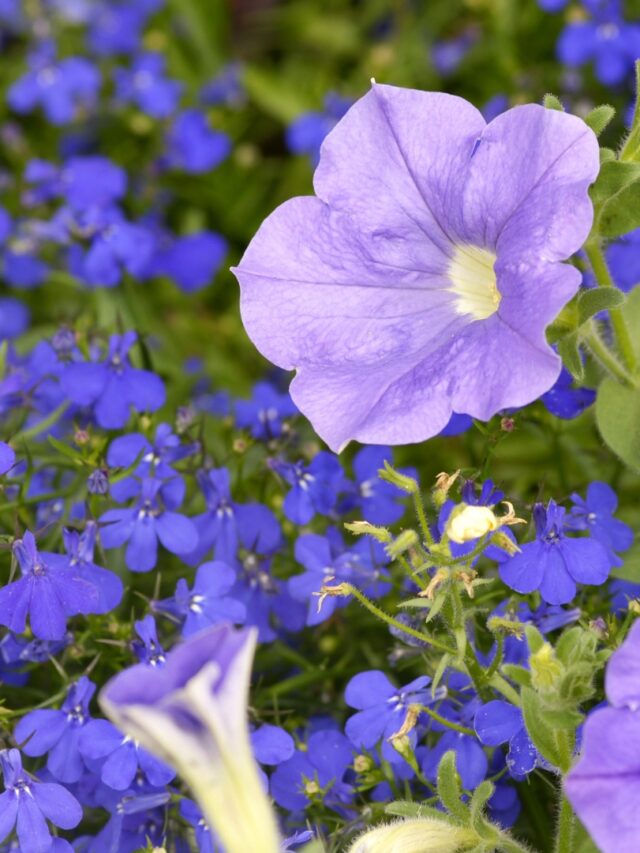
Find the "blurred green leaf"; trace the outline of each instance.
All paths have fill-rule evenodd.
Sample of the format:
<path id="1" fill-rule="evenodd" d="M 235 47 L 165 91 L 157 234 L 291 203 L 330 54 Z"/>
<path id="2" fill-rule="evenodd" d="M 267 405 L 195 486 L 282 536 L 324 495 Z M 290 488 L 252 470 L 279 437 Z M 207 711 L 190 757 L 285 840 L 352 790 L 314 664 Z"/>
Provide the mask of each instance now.
<path id="1" fill-rule="evenodd" d="M 614 453 L 632 470 L 640 472 L 640 389 L 624 386 L 608 376 L 603 380 L 598 389 L 595 408 L 597 425 L 603 439 Z"/>

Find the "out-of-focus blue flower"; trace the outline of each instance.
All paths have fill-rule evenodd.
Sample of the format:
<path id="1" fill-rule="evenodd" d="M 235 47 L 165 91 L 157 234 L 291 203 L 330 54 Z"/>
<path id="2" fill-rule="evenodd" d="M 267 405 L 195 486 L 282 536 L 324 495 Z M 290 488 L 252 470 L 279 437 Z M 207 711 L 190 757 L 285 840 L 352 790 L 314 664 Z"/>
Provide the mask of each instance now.
<path id="1" fill-rule="evenodd" d="M 254 386 L 251 400 L 238 400 L 235 405 L 235 415 L 236 425 L 241 428 L 250 430 L 253 437 L 259 440 L 268 441 L 281 436 L 283 431 L 283 421 L 299 413 L 288 392 L 280 393 L 270 382 L 259 382 Z"/>
<path id="2" fill-rule="evenodd" d="M 558 58 L 564 64 L 571 66 L 580 66 L 593 61 L 596 76 L 603 85 L 616 85 L 623 82 L 632 71 L 634 62 L 640 53 L 640 28 L 637 24 L 624 22 L 614 11 L 610 14 L 602 14 L 598 20 L 580 21 L 568 24 L 561 35 L 557 47 Z"/>
<path id="3" fill-rule="evenodd" d="M 476 28 L 468 28 L 457 37 L 444 41 L 434 43 L 431 49 L 431 60 L 436 71 L 443 77 L 453 75 L 471 48 L 481 35 Z"/>
<path id="4" fill-rule="evenodd" d="M 93 53 L 100 56 L 112 56 L 120 54 L 134 53 L 139 48 L 143 29 L 149 17 L 161 4 L 163 0 L 112 0 L 92 0 L 92 5 L 87 36 L 88 46 Z"/>
<path id="5" fill-rule="evenodd" d="M 86 769 L 78 747 L 81 732 L 90 719 L 89 704 L 96 688 L 95 684 L 84 676 L 72 685 L 60 710 L 43 709 L 30 712 L 19 721 L 14 731 L 14 739 L 19 744 L 24 744 L 21 751 L 30 756 L 40 756 L 48 754 L 46 767 L 58 781 L 65 783 L 73 783 L 78 781 Z"/>
<path id="6" fill-rule="evenodd" d="M 302 534 L 295 542 L 295 558 L 307 571 L 289 578 L 287 585 L 290 595 L 298 601 L 308 602 L 307 625 L 317 625 L 329 618 L 337 609 L 348 605 L 348 600 L 343 597 L 328 597 L 323 600 L 320 596 L 322 585 L 343 582 L 352 583 L 370 597 L 378 598 L 389 590 L 388 576 L 382 565 L 389 560 L 383 549 L 376 543 L 360 540 L 347 552 L 342 543 L 317 534 Z"/>
<path id="7" fill-rule="evenodd" d="M 539 398 L 551 414 L 563 419 L 571 419 L 576 417 L 595 402 L 596 392 L 588 388 L 577 387 L 571 374 L 564 366 L 557 380 L 553 387 Z"/>
<path id="8" fill-rule="evenodd" d="M 4 841 L 15 826 L 19 843 L 23 851 L 31 853 L 49 853 L 53 848 L 54 841 L 46 821 L 62 829 L 72 829 L 78 825 L 82 818 L 82 808 L 74 796 L 60 784 L 35 782 L 23 769 L 20 753 L 17 749 L 0 749 L 0 766 L 3 772 L 5 791 L 0 796 L 0 842 Z M 65 849 L 71 850 L 68 844 Z"/>
<path id="9" fill-rule="evenodd" d="M 625 292 L 629 292 L 634 287 L 640 283 L 640 228 L 623 236 L 608 246 L 606 256 L 611 273 L 618 287 Z"/>
<path id="10" fill-rule="evenodd" d="M 136 572 L 147 572 L 155 567 L 157 560 L 158 540 L 170 553 L 179 554 L 189 552 L 197 546 L 198 534 L 196 527 L 190 519 L 174 511 L 176 505 L 172 502 L 170 508 L 166 508 L 166 499 L 170 492 L 164 491 L 162 482 L 156 479 L 146 478 L 139 485 L 139 494 L 133 505 L 128 508 L 109 510 L 101 516 L 101 539 L 105 548 L 114 548 L 128 543 L 125 553 L 125 562 L 130 570 Z"/>
<path id="11" fill-rule="evenodd" d="M 242 65 L 238 62 L 231 62 L 226 65 L 215 78 L 201 88 L 200 99 L 203 104 L 211 106 L 222 104 L 230 106 L 238 106 L 243 104 L 246 99 L 246 95 L 242 79 Z"/>
<path id="12" fill-rule="evenodd" d="M 22 577 L 0 588 L 0 623 L 19 634 L 25 632 L 27 615 L 29 616 L 32 631 L 36 637 L 46 640 L 59 640 L 65 636 L 67 618 L 80 613 L 94 613 L 99 606 L 100 596 L 97 588 L 73 569 L 50 565 L 46 559 L 47 555 L 38 552 L 33 534 L 26 530 L 22 539 L 14 541 L 13 551 L 20 566 Z"/>
<path id="13" fill-rule="evenodd" d="M 509 98 L 503 94 L 498 94 L 488 100 L 481 109 L 483 116 L 488 123 L 509 108 Z"/>
<path id="14" fill-rule="evenodd" d="M 128 355 L 137 338 L 136 333 L 131 331 L 121 335 L 111 335 L 108 354 L 105 362 L 89 362 L 73 363 L 67 366 L 61 377 L 62 388 L 69 399 L 80 406 L 92 406 L 97 423 L 105 429 L 118 429 L 126 425 L 132 407 L 137 411 L 155 411 L 164 404 L 166 395 L 163 381 L 152 372 L 132 367 Z"/>
<path id="15" fill-rule="evenodd" d="M 228 242 L 219 234 L 209 231 L 202 231 L 197 233 L 169 239 L 168 245 L 162 245 L 153 259 L 150 269 L 150 274 L 169 277 L 184 293 L 195 293 L 212 283 L 228 252 Z"/>
<path id="16" fill-rule="evenodd" d="M 30 320 L 30 313 L 28 308 L 21 300 L 10 297 L 0 298 L 0 342 L 16 337 L 24 333 L 29 326 Z"/>
<path id="17" fill-rule="evenodd" d="M 340 462 L 335 454 L 321 450 L 307 467 L 303 462 L 291 463 L 276 459 L 270 461 L 270 467 L 292 487 L 285 497 L 283 504 L 283 511 L 288 519 L 297 524 L 304 525 L 311 521 L 317 512 L 328 516 L 335 507 L 338 494 L 344 486 L 344 473 Z"/>
<path id="18" fill-rule="evenodd" d="M 358 711 L 346 721 L 345 733 L 357 749 L 372 749 L 381 742 L 381 757 L 392 763 L 401 763 L 403 759 L 390 743 L 389 738 L 401 729 L 410 705 L 429 705 L 441 699 L 444 694 L 443 690 L 437 690 L 435 696 L 427 689 L 432 680 L 426 676 L 421 676 L 400 689 L 394 686 L 385 674 L 380 669 L 358 673 L 348 683 L 345 690 L 345 703 Z M 410 741 L 415 747 L 416 733 L 414 728 L 408 735 Z"/>
<path id="19" fill-rule="evenodd" d="M 479 708 L 475 714 L 474 727 L 477 735 L 481 742 L 488 746 L 497 746 L 508 742 L 509 748 L 506 760 L 507 766 L 511 775 L 517 779 L 522 779 L 536 768 L 541 759 L 526 730 L 521 709 L 501 700 L 493 700 Z"/>
<path id="20" fill-rule="evenodd" d="M 206 114 L 196 109 L 191 109 L 182 112 L 175 118 L 167 134 L 167 166 L 193 174 L 208 172 L 221 163 L 230 153 L 231 143 L 227 135 L 210 127 Z"/>
<path id="21" fill-rule="evenodd" d="M 571 538 L 564 534 L 565 510 L 551 500 L 546 508 L 540 502 L 534 506 L 534 517 L 536 528 L 536 538 L 533 542 L 521 544 L 521 552 L 501 563 L 499 569 L 500 577 L 506 585 L 520 593 L 528 593 L 538 590 L 544 601 L 550 604 L 562 604 L 570 602 L 575 596 L 578 583 L 596 585 L 604 583 L 610 572 L 611 564 L 606 548 L 595 538 Z"/>
<path id="22" fill-rule="evenodd" d="M 100 85 L 100 74 L 94 65 L 87 59 L 80 57 L 71 57 L 56 61 L 54 42 L 45 41 L 39 43 L 38 47 L 29 57 L 30 70 L 11 85 L 7 93 L 7 101 L 12 110 L 18 113 L 31 113 L 38 107 L 42 108 L 48 121 L 55 125 L 62 125 L 72 121 L 80 107 L 93 107 Z"/>
<path id="23" fill-rule="evenodd" d="M 629 601 L 640 597 L 640 584 L 617 578 L 613 578 L 609 587 L 611 595 L 611 601 L 610 605 L 613 613 L 620 614 L 627 612 Z"/>
<path id="24" fill-rule="evenodd" d="M 0 441 L 0 476 L 9 472 L 15 464 L 16 459 L 15 452 L 10 445 L 4 442 Z"/>
<path id="25" fill-rule="evenodd" d="M 565 519 L 565 526 L 571 530 L 588 530 L 593 537 L 603 544 L 607 551 L 612 566 L 621 566 L 623 562 L 616 552 L 628 550 L 633 543 L 634 533 L 631 527 L 613 516 L 618 504 L 617 496 L 611 487 L 604 482 L 594 481 L 588 486 L 586 500 L 576 493 L 571 495 L 574 504 Z"/>
<path id="26" fill-rule="evenodd" d="M 217 853 L 220 849 L 216 839 L 212 837 L 212 833 L 198 805 L 192 800 L 184 798 L 180 801 L 179 808 L 179 813 L 194 829 L 197 846 L 199 853 Z"/>
<path id="27" fill-rule="evenodd" d="M 182 578 L 178 580 L 174 597 L 154 603 L 154 610 L 176 618 L 182 622 L 182 633 L 185 638 L 206 628 L 221 622 L 243 623 L 247 615 L 243 604 L 227 594 L 236 583 L 236 575 L 233 569 L 223 562 L 215 561 L 202 564 L 197 570 L 193 587 L 189 589 L 187 581 Z"/>
<path id="28" fill-rule="evenodd" d="M 345 775 L 354 758 L 354 750 L 347 737 L 337 730 L 330 729 L 317 731 L 310 735 L 304 750 L 297 750 L 293 756 L 279 765 L 273 773 L 270 782 L 270 792 L 276 803 L 292 812 L 303 811 L 313 800 L 321 800 L 329 808 L 343 814 L 353 800 L 355 792 L 353 787 L 345 780 Z"/>
<path id="29" fill-rule="evenodd" d="M 108 822 L 88 846 L 87 853 L 133 853 L 150 844 L 163 845 L 167 812 L 164 807 L 172 794 L 145 786 L 120 793 L 111 792 L 108 797 L 103 795 L 99 804 L 110 811 L 111 816 Z"/>
<path id="30" fill-rule="evenodd" d="M 56 198 L 63 199 L 75 213 L 83 213 L 95 207 L 106 208 L 121 200 L 127 189 L 127 173 L 119 166 L 106 157 L 96 155 L 72 157 L 61 167 L 47 161 L 35 159 L 30 161 L 27 165 L 24 176 L 29 188 L 23 197 L 23 203 L 32 205 L 42 203 Z"/>
<path id="31" fill-rule="evenodd" d="M 301 115 L 288 126 L 286 133 L 286 142 L 290 151 L 295 154 L 303 154 L 309 156 L 314 167 L 318 164 L 321 144 L 326 136 L 344 115 L 352 104 L 352 100 L 330 92 L 325 98 L 324 108 L 323 112 L 311 112 Z"/>
<path id="32" fill-rule="evenodd" d="M 166 76 L 165 70 L 165 57 L 158 53 L 143 53 L 134 59 L 130 69 L 119 68 L 115 70 L 116 93 L 119 100 L 126 103 L 133 103 L 143 112 L 153 118 L 167 118 L 176 110 L 182 89 L 181 83 Z"/>

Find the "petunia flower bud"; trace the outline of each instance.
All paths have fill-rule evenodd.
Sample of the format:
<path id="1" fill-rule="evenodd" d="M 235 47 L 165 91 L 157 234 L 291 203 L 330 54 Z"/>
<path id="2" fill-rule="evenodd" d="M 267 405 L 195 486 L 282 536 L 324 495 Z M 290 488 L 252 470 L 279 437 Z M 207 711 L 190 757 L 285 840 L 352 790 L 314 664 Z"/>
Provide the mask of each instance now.
<path id="1" fill-rule="evenodd" d="M 276 821 L 252 753 L 247 720 L 247 695 L 257 633 L 255 629 L 237 630 L 225 623 L 194 635 L 167 655 L 165 665 L 157 669 L 140 663 L 119 674 L 107 684 L 100 697 L 104 711 L 120 729 L 162 760 L 174 767 L 190 787 L 208 823 L 220 839 L 227 853 L 279 853 L 280 847 Z"/>
<path id="2" fill-rule="evenodd" d="M 376 827 L 360 836 L 349 849 L 349 853 L 461 853 L 472 848 L 477 842 L 477 836 L 470 829 L 451 825 L 445 822 L 426 818 L 414 818 L 402 820 Z"/>
<path id="3" fill-rule="evenodd" d="M 490 507 L 463 504 L 453 511 L 447 523 L 446 534 L 451 541 L 460 544 L 477 539 L 490 532 L 498 529 L 500 522 Z"/>
<path id="4" fill-rule="evenodd" d="M 552 689 L 563 672 L 563 667 L 560 661 L 556 657 L 553 647 L 548 643 L 544 643 L 540 649 L 530 657 L 529 664 L 530 664 L 532 684 L 537 689 L 544 691 Z"/>

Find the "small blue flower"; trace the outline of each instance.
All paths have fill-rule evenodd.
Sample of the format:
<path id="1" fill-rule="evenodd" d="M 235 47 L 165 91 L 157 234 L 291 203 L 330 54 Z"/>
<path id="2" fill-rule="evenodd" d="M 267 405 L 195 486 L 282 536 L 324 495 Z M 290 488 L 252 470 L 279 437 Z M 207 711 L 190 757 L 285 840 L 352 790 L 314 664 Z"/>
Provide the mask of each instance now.
<path id="1" fill-rule="evenodd" d="M 30 712 L 19 721 L 14 731 L 14 739 L 19 744 L 23 744 L 22 751 L 29 756 L 40 756 L 48 753 L 47 768 L 56 779 L 64 783 L 76 783 L 81 777 L 86 769 L 79 750 L 79 741 L 81 732 L 90 719 L 89 704 L 96 688 L 95 684 L 85 676 L 72 685 L 60 710 L 43 709 Z"/>
<path id="2" fill-rule="evenodd" d="M 270 461 L 270 467 L 293 487 L 284 498 L 283 511 L 288 519 L 297 524 L 304 525 L 311 521 L 317 512 L 328 516 L 334 509 L 339 492 L 343 489 L 345 479 L 341 464 L 334 454 L 321 450 L 307 467 L 303 462 L 291 463 L 276 459 Z"/>
<path id="3" fill-rule="evenodd" d="M 539 398 L 549 412 L 559 418 L 564 419 L 573 419 L 579 415 L 595 402 L 596 392 L 591 389 L 577 386 L 569 371 L 564 366 L 559 376 L 553 387 Z"/>
<path id="4" fill-rule="evenodd" d="M 617 496 L 611 487 L 604 482 L 594 481 L 588 486 L 586 500 L 576 493 L 571 495 L 574 504 L 565 519 L 565 526 L 571 530 L 586 530 L 607 549 L 612 566 L 621 566 L 623 562 L 616 552 L 629 550 L 634 540 L 634 533 L 631 527 L 613 516 L 618 504 Z"/>
<path id="5" fill-rule="evenodd" d="M 158 53 L 143 53 L 133 60 L 131 69 L 115 69 L 115 79 L 117 96 L 122 102 L 133 103 L 143 112 L 153 118 L 166 118 L 174 112 L 178 104 L 182 88 L 182 84 L 165 76 L 165 57 Z"/>
<path id="6" fill-rule="evenodd" d="M 210 127 L 206 115 L 199 110 L 191 109 L 180 113 L 174 120 L 167 134 L 167 166 L 193 174 L 209 172 L 221 163 L 230 153 L 231 143 L 227 135 Z"/>
<path id="7" fill-rule="evenodd" d="M 4 442 L 0 442 L 0 475 L 4 475 L 11 471 L 11 470 L 15 464 L 16 460 L 15 452 L 11 446 Z"/>
<path id="8" fill-rule="evenodd" d="M 0 751 L 0 764 L 4 777 L 5 792 L 0 795 L 0 842 L 4 841 L 16 825 L 18 840 L 23 850 L 32 853 L 49 853 L 54 842 L 46 821 L 62 829 L 72 829 L 78 825 L 82 818 L 82 808 L 74 796 L 61 785 L 54 783 L 42 783 L 33 781 L 23 769 L 20 754 L 17 749 L 5 749 Z"/>
<path id="9" fill-rule="evenodd" d="M 640 51 L 640 26 L 624 22 L 615 12 L 599 16 L 599 20 L 580 21 L 568 24 L 561 35 L 557 47 L 557 52 L 559 60 L 569 66 L 580 66 L 590 62 L 594 63 L 596 76 L 602 84 L 612 86 L 623 82 L 632 72 L 634 62 Z"/>
<path id="10" fill-rule="evenodd" d="M 506 743 L 510 744 L 506 761 L 510 774 L 517 779 L 522 779 L 537 767 L 541 759 L 526 730 L 521 710 L 507 702 L 500 700 L 494 700 L 480 707 L 475 714 L 474 727 L 477 735 L 481 742 L 488 746 L 496 746 Z"/>
<path id="11" fill-rule="evenodd" d="M 17 337 L 25 332 L 29 326 L 30 320 L 30 312 L 26 305 L 20 300 L 12 297 L 0 298 L 0 342 L 8 339 Z"/>
<path id="12" fill-rule="evenodd" d="M 566 604 L 575 597 L 577 584 L 602 585 L 609 575 L 611 564 L 606 548 L 594 538 L 571 538 L 564 535 L 565 511 L 551 499 L 546 509 L 540 502 L 534 506 L 534 517 L 536 528 L 536 541 L 521 545 L 521 552 L 501 563 L 499 569 L 500 577 L 506 585 L 520 593 L 528 593 L 538 590 L 544 601 L 550 604 Z"/>
<path id="13" fill-rule="evenodd" d="M 210 285 L 218 272 L 228 252 L 228 242 L 220 235 L 211 231 L 202 231 L 195 233 L 169 239 L 168 244 L 161 244 L 149 270 L 151 275 L 169 277 L 184 293 L 195 293 Z"/>
<path id="14" fill-rule="evenodd" d="M 640 227 L 623 236 L 608 246 L 606 256 L 611 273 L 618 287 L 625 292 L 629 292 L 634 287 L 640 283 Z"/>
<path id="15" fill-rule="evenodd" d="M 163 666 L 166 661 L 166 655 L 164 649 L 158 639 L 155 621 L 152 615 L 148 614 L 141 620 L 134 622 L 134 628 L 139 639 L 134 639 L 131 643 L 132 650 L 136 655 L 139 661 L 154 667 Z"/>
<path id="16" fill-rule="evenodd" d="M 237 400 L 235 407 L 235 415 L 236 425 L 241 428 L 250 430 L 253 437 L 262 441 L 270 441 L 282 435 L 285 420 L 299 413 L 288 392 L 280 393 L 270 382 L 259 382 L 254 386 L 251 400 Z"/>
<path id="17" fill-rule="evenodd" d="M 26 620 L 29 615 L 32 632 L 36 637 L 46 640 L 61 640 L 65 635 L 67 618 L 80 613 L 93 613 L 99 608 L 100 596 L 97 588 L 73 569 L 49 564 L 46 555 L 38 552 L 33 534 L 26 530 L 23 539 L 14 541 L 13 550 L 21 569 L 22 577 L 0 588 L 0 623 L 17 633 L 23 633 L 26 628 Z"/>
<path id="18" fill-rule="evenodd" d="M 339 508 L 341 512 L 348 512 L 357 507 L 363 519 L 374 524 L 385 525 L 392 524 L 398 521 L 404 513 L 405 509 L 402 499 L 404 495 L 398 488 L 379 478 L 378 471 L 384 467 L 385 462 L 393 463 L 393 455 L 390 447 L 378 446 L 369 446 L 361 449 L 353 459 L 353 469 L 356 481 L 353 486 L 349 483 L 346 487 L 345 496 L 341 499 Z M 403 469 L 403 473 L 413 476 L 416 472 Z"/>
<path id="19" fill-rule="evenodd" d="M 286 143 L 290 151 L 295 154 L 303 154 L 309 156 L 314 167 L 316 166 L 319 160 L 321 144 L 326 136 L 344 115 L 352 104 L 351 100 L 340 96 L 334 93 L 328 93 L 325 99 L 324 111 L 306 113 L 300 116 L 289 125 L 286 132 Z"/>

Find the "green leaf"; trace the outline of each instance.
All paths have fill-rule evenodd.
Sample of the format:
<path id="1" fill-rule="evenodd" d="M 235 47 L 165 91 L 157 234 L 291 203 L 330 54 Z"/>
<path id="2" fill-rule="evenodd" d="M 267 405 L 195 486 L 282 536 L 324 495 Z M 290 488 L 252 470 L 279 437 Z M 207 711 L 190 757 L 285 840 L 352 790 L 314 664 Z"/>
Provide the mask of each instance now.
<path id="1" fill-rule="evenodd" d="M 520 685 L 520 686 L 527 687 L 531 686 L 531 675 L 530 671 L 524 667 L 513 664 L 504 664 L 502 667 L 502 671 L 506 677 Z"/>
<path id="2" fill-rule="evenodd" d="M 468 818 L 468 813 L 466 807 L 461 801 L 462 791 L 459 777 L 456 768 L 456 753 L 452 749 L 444 754 L 438 767 L 437 778 L 437 787 L 438 795 L 442 803 L 450 813 L 466 823 Z"/>
<path id="3" fill-rule="evenodd" d="M 577 330 L 561 338 L 558 344 L 557 348 L 564 365 L 575 378 L 580 382 L 584 377 L 584 365 L 580 354 L 579 343 L 579 336 Z"/>
<path id="4" fill-rule="evenodd" d="M 81 453 L 70 446 L 50 435 L 47 438 L 49 443 L 60 453 L 80 465 L 85 464 L 83 459 Z"/>
<path id="5" fill-rule="evenodd" d="M 483 812 L 488 801 L 493 794 L 495 787 L 489 780 L 485 780 L 474 790 L 470 803 L 470 808 L 471 824 L 476 830 L 480 828 L 483 818 Z"/>
<path id="6" fill-rule="evenodd" d="M 580 295 L 577 303 L 578 311 L 578 323 L 581 325 L 600 312 L 621 306 L 625 300 L 624 294 L 616 288 L 609 287 L 607 288 L 600 287 L 583 291 Z"/>
<path id="7" fill-rule="evenodd" d="M 564 112 L 564 107 L 562 103 L 559 98 L 555 95 L 550 93 L 546 93 L 543 99 L 543 106 L 548 109 L 553 110 L 560 111 Z"/>
<path id="8" fill-rule="evenodd" d="M 590 127 L 597 136 L 601 134 L 615 116 L 615 108 L 608 104 L 603 104 L 591 110 L 584 120 L 586 124 Z"/>
<path id="9" fill-rule="evenodd" d="M 600 147 L 600 163 L 603 164 L 611 161 L 616 159 L 616 155 L 615 151 L 609 148 L 605 147 Z"/>
<path id="10" fill-rule="evenodd" d="M 631 333 L 632 343 L 636 357 L 640 360 L 640 289 L 634 288 L 628 295 L 625 301 L 625 305 L 624 312 L 626 321 Z"/>
<path id="11" fill-rule="evenodd" d="M 640 184 L 637 180 L 623 188 L 606 203 L 598 219 L 598 228 L 600 235 L 606 238 L 617 238 L 634 230 L 640 226 Z"/>
<path id="12" fill-rule="evenodd" d="M 623 565 L 612 570 L 612 575 L 617 578 L 628 580 L 636 583 L 640 583 L 640 541 L 637 541 L 632 548 L 621 556 L 623 561 Z"/>
<path id="13" fill-rule="evenodd" d="M 534 625 L 526 624 L 524 629 L 530 653 L 531 656 L 537 653 L 545 644 L 544 636 L 538 630 Z"/>
<path id="14" fill-rule="evenodd" d="M 635 66 L 636 86 L 636 97 L 631 129 L 626 141 L 620 153 L 620 159 L 624 161 L 633 161 L 638 162 L 640 159 L 640 60 L 636 60 Z"/>
<path id="15" fill-rule="evenodd" d="M 542 756 L 555 766 L 560 766 L 562 762 L 562 757 L 558 748 L 553 732 L 545 718 L 541 698 L 530 688 L 523 688 L 521 692 L 523 717 L 528 734 Z"/>
<path id="16" fill-rule="evenodd" d="M 435 692 L 445 672 L 451 661 L 452 656 L 447 653 L 442 655 L 432 679 L 431 686 L 432 695 L 435 695 Z"/>
<path id="17" fill-rule="evenodd" d="M 410 818 L 416 817 L 431 818 L 446 823 L 453 824 L 450 818 L 441 811 L 425 804 L 421 804 L 408 801 L 396 801 L 389 804 L 385 807 L 385 813 L 396 816 Z"/>
<path id="18" fill-rule="evenodd" d="M 608 377 L 603 380 L 598 389 L 595 408 L 596 422 L 602 438 L 614 453 L 632 470 L 640 472 L 640 389 L 624 386 L 612 378 Z"/>
<path id="19" fill-rule="evenodd" d="M 590 196 L 595 205 L 602 205 L 614 197 L 624 189 L 640 178 L 640 165 L 633 163 L 624 163 L 614 159 L 603 162 L 597 179 L 590 189 Z"/>
<path id="20" fill-rule="evenodd" d="M 574 731 L 580 725 L 585 717 L 577 711 L 569 709 L 557 709 L 545 708 L 542 717 L 545 723 L 549 728 L 554 729 L 559 728 Z"/>

